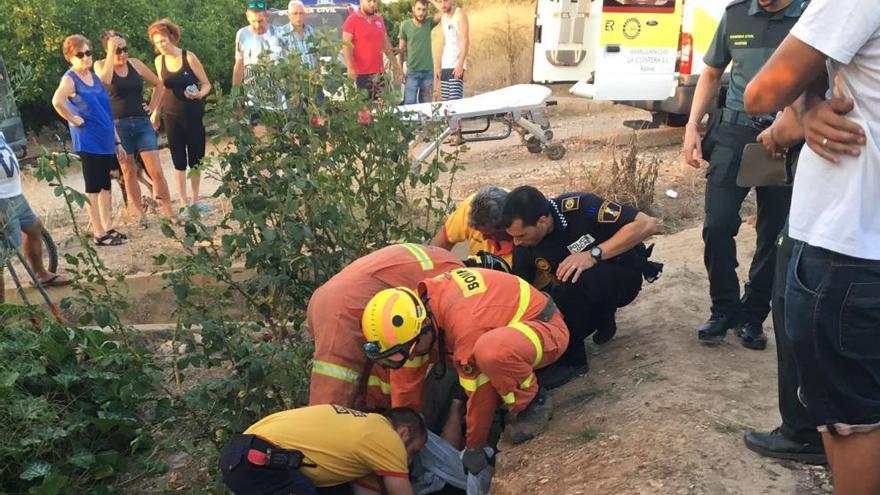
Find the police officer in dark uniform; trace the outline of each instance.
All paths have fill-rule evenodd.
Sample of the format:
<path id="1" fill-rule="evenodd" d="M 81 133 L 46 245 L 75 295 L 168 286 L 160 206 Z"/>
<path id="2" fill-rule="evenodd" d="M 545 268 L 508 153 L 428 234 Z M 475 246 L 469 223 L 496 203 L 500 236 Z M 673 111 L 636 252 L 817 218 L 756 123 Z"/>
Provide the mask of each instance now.
<path id="1" fill-rule="evenodd" d="M 616 332 L 615 314 L 617 309 L 631 303 L 640 291 L 643 277 L 652 281 L 658 277 L 663 265 L 647 261 L 651 251 L 641 242 L 656 232 L 657 220 L 632 208 L 587 193 L 567 193 L 549 200 L 533 186 L 521 186 L 509 193 L 503 208 L 502 224 L 515 243 L 512 272 L 550 294 L 562 313 L 571 335 L 568 349 L 554 365 L 539 372 L 541 384 L 553 389 L 588 370 L 583 338 L 594 332 L 593 340 L 600 345 L 608 342 Z"/>
<path id="2" fill-rule="evenodd" d="M 775 241 L 787 217 L 791 198 L 791 188 L 778 186 L 756 188 L 757 210 L 757 244 L 742 300 L 736 271 L 737 263 L 735 237 L 742 222 L 740 215 L 741 204 L 750 190 L 736 184 L 744 146 L 755 141 L 760 131 L 753 123 L 753 117 L 744 112 L 743 93 L 748 83 L 769 58 L 797 21 L 805 4 L 804 0 L 735 0 L 727 7 L 711 45 L 704 58 L 706 66 L 702 72 L 696 89 L 685 134 L 684 149 L 685 160 L 694 167 L 700 167 L 699 156 L 709 160 L 705 198 L 705 217 L 703 229 L 704 259 L 709 277 L 712 303 L 710 319 L 698 328 L 698 338 L 706 344 L 718 344 L 724 337 L 728 329 L 735 328 L 744 346 L 754 349 L 765 349 L 767 340 L 761 327 L 769 312 L 776 253 Z M 722 105 L 713 112 L 705 138 L 700 142 L 698 126 L 718 92 L 719 84 L 725 69 L 732 61 L 730 84 Z"/>

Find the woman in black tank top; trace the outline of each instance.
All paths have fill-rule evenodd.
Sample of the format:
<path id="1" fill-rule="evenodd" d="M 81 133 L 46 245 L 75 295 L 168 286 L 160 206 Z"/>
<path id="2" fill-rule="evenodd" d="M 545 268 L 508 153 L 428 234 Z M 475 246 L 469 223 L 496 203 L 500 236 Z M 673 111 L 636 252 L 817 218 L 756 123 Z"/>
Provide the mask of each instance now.
<path id="1" fill-rule="evenodd" d="M 123 172 L 129 208 L 141 218 L 141 226 L 146 227 L 145 213 L 141 200 L 141 193 L 138 183 L 138 167 L 135 162 L 135 155 L 139 153 L 147 173 L 152 181 L 153 196 L 159 203 L 166 218 L 173 219 L 168 185 L 162 169 L 155 132 L 148 116 L 157 106 L 161 95 L 161 83 L 157 76 L 140 60 L 128 57 L 127 39 L 112 31 L 107 31 L 101 36 L 106 55 L 106 59 L 97 61 L 95 65 L 96 73 L 106 88 L 110 98 L 111 108 L 119 137 L 127 154 L 126 160 L 120 164 Z M 143 92 L 145 81 L 155 88 L 149 105 L 144 105 Z"/>
<path id="2" fill-rule="evenodd" d="M 180 28 L 168 19 L 160 19 L 149 26 L 148 33 L 151 41 L 159 54 L 155 60 L 156 69 L 163 83 L 164 89 L 160 107 L 173 163 L 176 170 L 176 185 L 181 208 L 186 215 L 190 206 L 202 211 L 207 211 L 207 207 L 199 204 L 200 173 L 195 172 L 190 175 L 191 201 L 187 198 L 186 189 L 187 167 L 197 168 L 205 154 L 204 99 L 211 89 L 211 85 L 199 59 L 194 53 L 179 48 Z"/>

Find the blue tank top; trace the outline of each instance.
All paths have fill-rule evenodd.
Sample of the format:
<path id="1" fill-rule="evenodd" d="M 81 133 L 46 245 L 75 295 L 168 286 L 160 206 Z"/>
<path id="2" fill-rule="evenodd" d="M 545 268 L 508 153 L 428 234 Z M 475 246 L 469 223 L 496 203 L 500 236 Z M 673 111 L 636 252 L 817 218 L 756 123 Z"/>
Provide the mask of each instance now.
<path id="1" fill-rule="evenodd" d="M 82 117 L 85 123 L 79 127 L 69 125 L 73 146 L 75 152 L 84 152 L 96 154 L 111 155 L 115 154 L 115 141 L 114 126 L 109 97 L 103 85 L 96 75 L 92 72 L 93 86 L 88 86 L 73 70 L 69 70 L 64 74 L 72 78 L 75 85 L 75 96 L 68 99 L 68 108 L 73 114 Z"/>

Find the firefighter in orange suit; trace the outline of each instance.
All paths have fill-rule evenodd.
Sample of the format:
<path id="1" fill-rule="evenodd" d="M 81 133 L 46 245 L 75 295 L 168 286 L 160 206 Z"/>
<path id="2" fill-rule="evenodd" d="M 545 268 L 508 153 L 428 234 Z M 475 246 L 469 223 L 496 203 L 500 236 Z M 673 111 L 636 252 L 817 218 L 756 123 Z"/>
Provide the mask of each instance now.
<path id="1" fill-rule="evenodd" d="M 467 265 L 491 267 L 509 272 L 510 268 L 503 260 L 487 253 L 482 253 L 463 262 L 450 252 L 441 248 L 412 244 L 398 244 L 385 247 L 354 261 L 314 292 L 308 304 L 307 313 L 308 328 L 314 338 L 315 348 L 310 388 L 309 405 L 334 404 L 357 409 L 375 410 L 391 407 L 403 402 L 419 409 L 421 401 L 420 381 L 426 370 L 427 359 L 411 361 L 406 367 L 392 373 L 369 362 L 363 352 L 364 339 L 360 327 L 361 314 L 370 298 L 383 289 L 399 286 L 415 289 L 421 280 Z M 395 383 L 395 398 L 391 398 L 391 383 Z"/>
<path id="2" fill-rule="evenodd" d="M 364 339 L 360 327 L 361 315 L 368 301 L 381 290 L 398 286 L 415 288 L 421 280 L 464 266 L 460 259 L 445 249 L 415 244 L 397 244 L 385 247 L 354 261 L 316 290 L 310 298 L 307 310 L 307 325 L 314 339 L 315 347 L 308 405 L 334 404 L 346 407 L 371 410 L 390 406 L 390 386 L 387 369 L 370 375 L 372 365 L 363 354 Z M 427 363 L 414 362 L 408 367 L 391 374 L 390 383 L 409 374 L 423 372 L 422 365 Z M 411 403 L 419 405 L 421 396 L 406 399 Z"/>
<path id="3" fill-rule="evenodd" d="M 555 361 L 568 346 L 569 333 L 560 313 L 550 298 L 518 277 L 502 272 L 476 268 L 458 268 L 442 275 L 422 280 L 416 292 L 406 286 L 383 290 L 374 296 L 364 310 L 362 322 L 366 343 L 364 350 L 370 359 L 392 369 L 401 369 L 409 362 L 437 351 L 451 361 L 468 396 L 466 416 L 466 446 L 462 460 L 468 472 L 478 473 L 488 465 L 489 460 L 484 452 L 496 408 L 503 402 L 512 416 L 506 434 L 515 443 L 527 440 L 543 430 L 551 412 L 549 397 L 539 386 L 534 371 Z"/>

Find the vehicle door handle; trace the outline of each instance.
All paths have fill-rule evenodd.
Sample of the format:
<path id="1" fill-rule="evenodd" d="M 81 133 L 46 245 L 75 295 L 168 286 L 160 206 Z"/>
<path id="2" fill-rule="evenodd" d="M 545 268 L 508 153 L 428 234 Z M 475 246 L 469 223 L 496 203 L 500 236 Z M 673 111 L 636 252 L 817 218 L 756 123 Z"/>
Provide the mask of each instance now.
<path id="1" fill-rule="evenodd" d="M 606 48 L 606 52 L 609 53 L 620 53 L 621 51 L 621 47 L 622 46 L 614 44 L 616 45 L 607 45 Z"/>

